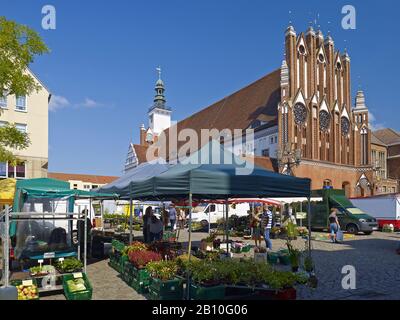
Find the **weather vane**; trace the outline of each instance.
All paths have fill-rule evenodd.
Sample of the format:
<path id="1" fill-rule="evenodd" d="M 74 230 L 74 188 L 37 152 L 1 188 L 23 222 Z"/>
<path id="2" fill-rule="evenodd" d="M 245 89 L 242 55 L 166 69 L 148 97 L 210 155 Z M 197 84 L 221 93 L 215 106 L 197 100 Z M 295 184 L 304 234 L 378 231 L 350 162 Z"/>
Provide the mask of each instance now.
<path id="1" fill-rule="evenodd" d="M 161 76 L 162 70 L 160 66 L 159 65 L 156 69 L 156 70 L 158 73 L 159 80 L 161 80 Z"/>

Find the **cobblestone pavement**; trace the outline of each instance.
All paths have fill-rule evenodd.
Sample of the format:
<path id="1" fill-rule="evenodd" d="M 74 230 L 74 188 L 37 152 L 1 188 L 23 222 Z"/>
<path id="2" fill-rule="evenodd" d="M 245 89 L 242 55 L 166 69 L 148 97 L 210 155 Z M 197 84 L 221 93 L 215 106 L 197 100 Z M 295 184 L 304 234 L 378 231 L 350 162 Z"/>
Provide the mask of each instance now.
<path id="1" fill-rule="evenodd" d="M 394 253 L 400 242 L 400 234 L 388 234 L 376 232 L 370 236 L 358 235 L 351 239 L 345 240 L 343 244 L 333 244 L 325 240 L 313 241 L 313 256 L 316 266 L 316 273 L 319 281 L 317 289 L 311 289 L 307 287 L 298 287 L 298 299 L 379 299 L 400 299 L 400 256 Z M 145 298 L 128 286 L 119 278 L 118 273 L 108 266 L 106 259 L 88 265 L 88 275 L 93 287 L 93 299 L 111 299 L 124 300 L 129 299 L 140 300 Z M 356 290 L 344 290 L 341 285 L 344 275 L 340 272 L 345 265 L 353 265 L 356 270 Z M 273 251 L 285 248 L 285 240 L 273 239 Z M 198 245 L 200 240 L 205 237 L 205 233 L 193 233 L 193 245 Z M 298 239 L 292 243 L 299 248 L 304 248 L 306 242 L 302 239 Z M 43 299 L 65 299 L 63 295 L 53 295 Z M 187 242 L 187 231 L 181 235 L 180 241 Z M 248 256 L 253 255 L 250 251 Z"/>

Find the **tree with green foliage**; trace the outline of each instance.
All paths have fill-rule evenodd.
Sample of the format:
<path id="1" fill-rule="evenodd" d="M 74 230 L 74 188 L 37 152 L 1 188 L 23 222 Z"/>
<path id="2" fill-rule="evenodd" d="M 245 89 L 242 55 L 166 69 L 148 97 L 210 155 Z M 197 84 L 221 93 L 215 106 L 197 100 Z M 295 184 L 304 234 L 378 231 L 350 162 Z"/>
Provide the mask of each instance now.
<path id="1" fill-rule="evenodd" d="M 49 52 L 49 50 L 37 32 L 27 26 L 19 24 L 4 17 L 0 17 L 0 96 L 10 95 L 23 96 L 31 94 L 34 91 L 38 91 L 42 88 L 33 77 L 27 71 L 30 64 L 34 61 L 34 57 Z M 14 155 L 11 150 L 18 150 L 25 149 L 29 146 L 30 142 L 28 134 L 18 131 L 14 124 L 8 124 L 0 128 L 0 162 L 8 162 L 13 165 L 17 164 L 17 159 Z"/>

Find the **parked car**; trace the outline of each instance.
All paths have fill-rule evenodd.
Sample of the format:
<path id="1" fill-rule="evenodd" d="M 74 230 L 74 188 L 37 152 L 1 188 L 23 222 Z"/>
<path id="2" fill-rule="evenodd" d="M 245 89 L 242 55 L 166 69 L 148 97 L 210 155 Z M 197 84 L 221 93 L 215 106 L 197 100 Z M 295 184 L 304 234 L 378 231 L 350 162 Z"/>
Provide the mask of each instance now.
<path id="1" fill-rule="evenodd" d="M 225 204 L 207 203 L 209 204 L 200 204 L 193 208 L 192 215 L 192 221 L 201 223 L 205 226 L 209 224 L 215 224 L 220 219 L 225 218 Z M 235 215 L 239 217 L 243 216 L 247 216 L 251 206 L 247 203 L 240 203 L 235 205 L 229 205 L 229 209 L 228 214 L 229 217 Z"/>
<path id="2" fill-rule="evenodd" d="M 336 208 L 338 211 L 337 215 L 341 228 L 350 233 L 355 234 L 362 232 L 368 235 L 373 233 L 373 231 L 378 230 L 378 224 L 377 220 L 353 204 L 345 195 L 344 190 L 334 189 L 313 190 L 313 196 L 318 196 L 322 197 L 322 201 L 313 202 L 311 205 L 311 225 L 313 229 L 321 229 L 325 230 L 329 228 L 329 222 L 328 218 L 332 208 Z"/>

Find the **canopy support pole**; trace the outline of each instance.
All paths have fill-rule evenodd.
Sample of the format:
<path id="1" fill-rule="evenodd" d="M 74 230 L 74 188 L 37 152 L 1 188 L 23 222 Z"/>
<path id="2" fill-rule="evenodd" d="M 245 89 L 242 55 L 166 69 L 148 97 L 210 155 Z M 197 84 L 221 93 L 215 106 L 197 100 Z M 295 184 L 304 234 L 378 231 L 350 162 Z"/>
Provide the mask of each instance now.
<path id="1" fill-rule="evenodd" d="M 311 199 L 312 198 L 308 197 L 308 211 L 307 215 L 308 223 L 308 247 L 309 257 L 311 260 Z"/>
<path id="2" fill-rule="evenodd" d="M 129 239 L 129 243 L 130 245 L 133 241 L 133 229 L 132 231 L 133 225 L 132 227 L 133 221 L 133 215 L 132 211 L 133 207 L 132 190 L 132 183 L 130 183 L 129 185 L 130 207 L 130 216 Z M 148 226 L 143 226 L 143 228 L 147 227 Z M 144 215 L 144 212 L 143 213 Z"/>
<path id="3" fill-rule="evenodd" d="M 5 235 L 3 240 L 3 244 L 4 252 L 3 250 L 4 260 L 4 286 L 7 287 L 9 286 L 9 229 L 10 225 L 9 218 L 9 207 L 7 204 L 5 207 L 5 228 L 4 233 Z"/>
<path id="4" fill-rule="evenodd" d="M 129 231 L 130 229 L 129 238 L 129 243 L 130 245 L 133 241 L 133 200 L 131 195 L 130 198 L 130 209 L 129 214 L 130 212 L 129 223 Z"/>
<path id="5" fill-rule="evenodd" d="M 84 264 L 84 272 L 87 273 L 87 232 L 88 224 L 87 226 L 88 211 L 89 210 L 85 209 L 84 220 L 84 250 L 83 254 Z M 89 204 L 89 209 L 91 212 L 91 199 L 90 197 Z M 89 215 L 90 217 L 90 214 Z"/>
<path id="6" fill-rule="evenodd" d="M 190 264 L 191 259 L 192 239 L 192 193 L 189 193 L 189 225 L 188 223 L 189 229 L 188 249 L 188 260 Z M 190 300 L 190 289 L 191 283 L 190 279 L 191 275 L 189 270 L 187 273 L 187 283 L 186 296 L 187 300 Z"/>
<path id="7" fill-rule="evenodd" d="M 226 224 L 225 222 L 226 243 L 227 255 L 229 254 L 229 225 L 228 227 L 229 220 L 228 222 L 229 216 L 229 203 L 228 199 L 226 199 L 225 204 Z"/>
<path id="8" fill-rule="evenodd" d="M 190 193 L 189 196 L 189 231 L 188 248 L 189 260 L 190 260 L 192 244 L 192 193 Z"/>

